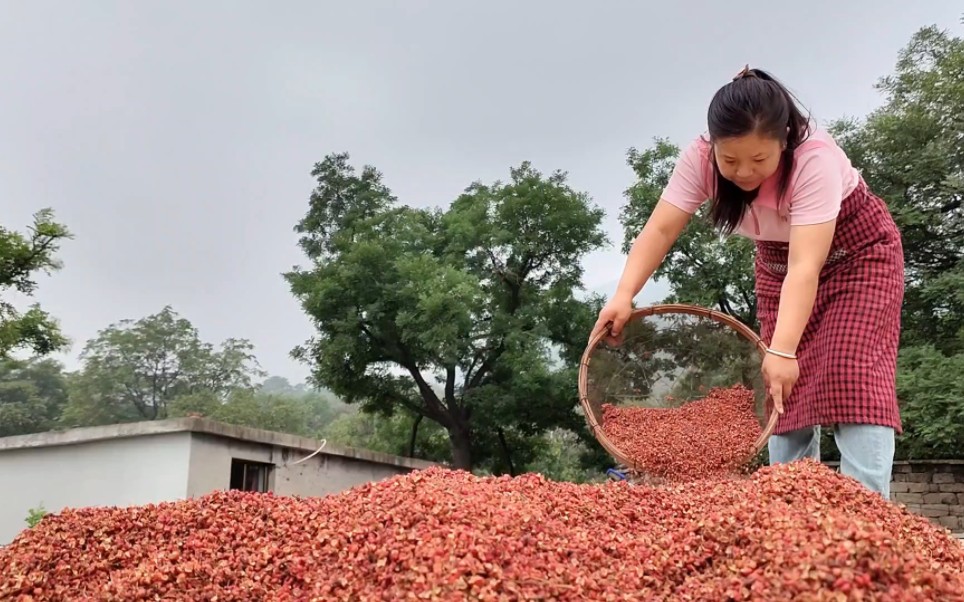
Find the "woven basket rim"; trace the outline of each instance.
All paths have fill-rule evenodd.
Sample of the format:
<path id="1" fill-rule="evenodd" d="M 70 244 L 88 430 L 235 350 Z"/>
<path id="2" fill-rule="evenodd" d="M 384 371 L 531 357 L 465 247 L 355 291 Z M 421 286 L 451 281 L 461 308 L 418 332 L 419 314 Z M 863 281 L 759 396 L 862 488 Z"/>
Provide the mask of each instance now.
<path id="1" fill-rule="evenodd" d="M 611 331 L 611 322 L 608 326 L 589 341 L 580 361 L 578 377 L 579 398 L 590 430 L 602 447 L 620 464 L 634 470 L 644 472 L 632 459 L 625 455 L 605 433 L 588 399 L 588 372 L 592 354 L 599 344 Z M 755 346 L 762 359 L 766 353 L 767 346 L 757 334 L 747 325 L 726 313 L 691 304 L 655 304 L 634 309 L 627 322 L 654 315 L 671 314 L 679 314 L 692 315 L 713 320 L 731 328 Z M 761 452 L 775 429 L 779 415 L 772 411 L 772 399 L 767 394 L 765 405 L 769 418 L 765 427 L 755 442 L 751 458 Z"/>

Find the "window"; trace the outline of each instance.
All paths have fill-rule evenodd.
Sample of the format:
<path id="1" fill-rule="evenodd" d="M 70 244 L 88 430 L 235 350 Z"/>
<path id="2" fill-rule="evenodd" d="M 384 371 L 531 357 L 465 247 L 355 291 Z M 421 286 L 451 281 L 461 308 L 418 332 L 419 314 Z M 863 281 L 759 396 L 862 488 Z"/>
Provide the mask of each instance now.
<path id="1" fill-rule="evenodd" d="M 237 490 L 259 492 L 267 492 L 269 489 L 269 476 L 272 465 L 265 463 L 236 459 L 232 459 L 230 481 L 230 489 Z"/>

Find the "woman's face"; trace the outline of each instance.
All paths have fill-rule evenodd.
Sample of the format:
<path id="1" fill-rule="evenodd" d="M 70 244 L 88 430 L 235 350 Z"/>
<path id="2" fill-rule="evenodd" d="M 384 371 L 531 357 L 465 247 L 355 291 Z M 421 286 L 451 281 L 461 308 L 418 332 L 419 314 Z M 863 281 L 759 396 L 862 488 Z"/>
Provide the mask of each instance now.
<path id="1" fill-rule="evenodd" d="M 757 188 L 777 170 L 783 148 L 782 142 L 770 137 L 762 137 L 756 134 L 750 134 L 745 136 L 719 139 L 713 145 L 716 161 L 721 174 L 740 188 L 746 191 L 751 191 Z"/>

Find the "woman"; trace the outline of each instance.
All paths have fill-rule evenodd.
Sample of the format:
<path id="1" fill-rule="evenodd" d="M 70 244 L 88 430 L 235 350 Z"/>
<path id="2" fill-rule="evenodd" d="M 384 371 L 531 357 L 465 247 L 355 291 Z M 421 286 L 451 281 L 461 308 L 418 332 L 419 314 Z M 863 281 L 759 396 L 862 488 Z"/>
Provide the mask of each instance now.
<path id="1" fill-rule="evenodd" d="M 682 153 L 659 202 L 630 251 L 617 291 L 600 313 L 592 337 L 612 323 L 609 343 L 615 343 L 632 310 L 632 300 L 652 275 L 694 213 L 706 201 L 711 202 L 709 217 L 723 234 L 739 233 L 756 241 L 755 273 L 758 316 L 767 350 L 761 370 L 779 419 L 769 443 L 770 464 L 790 462 L 809 455 L 819 460 L 820 425 L 832 425 L 841 457 L 841 471 L 889 500 L 896 432 L 903 430 L 894 387 L 904 285 L 903 251 L 899 232 L 884 202 L 870 191 L 845 154 L 827 133 L 811 126 L 787 90 L 764 71 L 746 68 L 713 96 L 708 111 L 708 139 L 699 136 Z"/>

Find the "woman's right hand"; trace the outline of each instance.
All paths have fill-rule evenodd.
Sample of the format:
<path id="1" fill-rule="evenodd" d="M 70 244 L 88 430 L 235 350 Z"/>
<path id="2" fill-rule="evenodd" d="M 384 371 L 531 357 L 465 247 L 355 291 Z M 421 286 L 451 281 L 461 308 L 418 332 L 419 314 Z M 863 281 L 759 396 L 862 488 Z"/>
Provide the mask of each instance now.
<path id="1" fill-rule="evenodd" d="M 606 330 L 607 324 L 612 323 L 610 334 L 604 339 L 610 346 L 619 346 L 622 341 L 622 329 L 632 313 L 632 297 L 618 291 L 600 311 L 599 316 L 590 336 L 590 341 L 594 340 L 599 333 Z"/>

